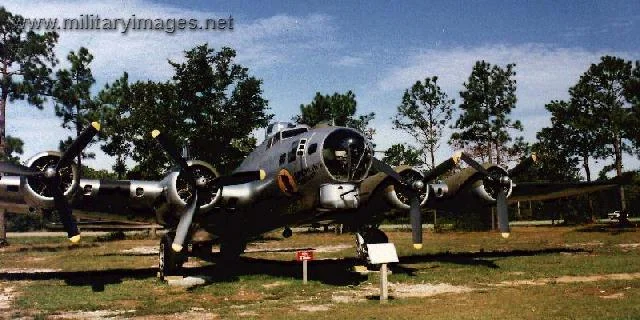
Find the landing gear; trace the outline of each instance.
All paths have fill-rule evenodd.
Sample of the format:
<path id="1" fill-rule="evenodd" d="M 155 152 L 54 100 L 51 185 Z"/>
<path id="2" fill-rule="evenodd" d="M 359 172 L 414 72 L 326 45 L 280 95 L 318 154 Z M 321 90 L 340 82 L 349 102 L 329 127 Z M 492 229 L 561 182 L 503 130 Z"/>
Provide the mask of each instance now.
<path id="1" fill-rule="evenodd" d="M 183 265 L 188 258 L 184 248 L 179 254 L 175 252 L 171 249 L 171 245 L 173 242 L 173 236 L 169 234 L 165 234 L 162 238 L 160 242 L 159 253 L 159 276 L 162 281 L 165 277 L 179 275 L 181 271 Z"/>
<path id="2" fill-rule="evenodd" d="M 220 246 L 220 252 L 221 262 L 226 263 L 234 263 L 239 261 L 239 257 L 244 251 L 246 247 L 246 243 L 244 239 L 238 238 L 230 237 L 225 239 L 221 239 Z"/>
<path id="3" fill-rule="evenodd" d="M 388 243 L 389 241 L 387 236 L 384 232 L 377 228 L 370 227 L 363 230 L 363 231 L 356 233 L 356 253 L 358 258 L 368 263 L 369 257 L 368 259 L 367 244 Z"/>

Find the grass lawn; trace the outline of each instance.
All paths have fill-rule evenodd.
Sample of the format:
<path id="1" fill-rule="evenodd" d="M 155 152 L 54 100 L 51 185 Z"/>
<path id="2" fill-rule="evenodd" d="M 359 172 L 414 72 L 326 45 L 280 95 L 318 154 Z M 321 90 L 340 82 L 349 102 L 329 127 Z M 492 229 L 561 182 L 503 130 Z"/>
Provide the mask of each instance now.
<path id="1" fill-rule="evenodd" d="M 256 318 L 289 319 L 304 318 L 413 319 L 417 318 L 452 319 L 599 319 L 640 318 L 640 231 L 633 229 L 619 230 L 602 226 L 588 227 L 516 227 L 506 241 L 496 233 L 478 232 L 424 233 L 425 247 L 419 251 L 411 249 L 409 232 L 386 232 L 396 246 L 402 263 L 391 266 L 391 300 L 384 305 L 377 301 L 378 274 L 359 275 L 350 271 L 354 264 L 353 236 L 328 233 L 297 233 L 285 240 L 274 232 L 251 246 L 241 262 L 231 270 L 207 261 L 190 258 L 187 274 L 208 276 L 208 283 L 191 289 L 166 285 L 156 278 L 156 256 L 153 252 L 159 239 L 131 239 L 107 241 L 86 237 L 81 245 L 73 246 L 57 238 L 11 238 L 11 246 L 0 250 L 0 319 L 17 317 L 38 318 L 59 317 L 74 318 L 134 318 L 147 319 Z M 310 263 L 310 284 L 302 285 L 301 266 L 294 261 L 294 252 L 287 249 L 316 247 L 316 260 Z"/>

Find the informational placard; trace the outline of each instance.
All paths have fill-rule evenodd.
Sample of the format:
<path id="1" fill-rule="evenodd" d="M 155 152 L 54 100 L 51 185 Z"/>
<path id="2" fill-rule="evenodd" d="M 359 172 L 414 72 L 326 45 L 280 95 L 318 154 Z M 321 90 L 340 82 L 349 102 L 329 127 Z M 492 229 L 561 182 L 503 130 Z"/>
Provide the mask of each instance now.
<path id="1" fill-rule="evenodd" d="M 301 251 L 297 251 L 296 254 L 296 259 L 298 262 L 314 260 L 314 251 L 310 250 L 305 250 Z"/>
<path id="2" fill-rule="evenodd" d="M 314 259 L 314 251 L 312 250 L 303 250 L 299 251 L 296 251 L 296 259 L 298 262 L 302 262 L 303 268 L 302 272 L 303 274 L 303 284 L 307 284 L 308 276 L 308 261 L 310 261 Z"/>
<path id="3" fill-rule="evenodd" d="M 399 262 L 399 261 L 395 246 L 393 243 L 380 243 L 378 244 L 367 244 L 367 250 L 369 258 L 369 262 L 372 264 L 395 263 Z"/>

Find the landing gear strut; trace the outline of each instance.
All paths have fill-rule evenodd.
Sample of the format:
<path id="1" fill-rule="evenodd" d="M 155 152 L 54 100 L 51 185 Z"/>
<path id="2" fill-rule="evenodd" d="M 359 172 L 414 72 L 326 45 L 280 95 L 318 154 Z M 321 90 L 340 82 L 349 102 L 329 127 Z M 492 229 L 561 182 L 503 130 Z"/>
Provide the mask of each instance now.
<path id="1" fill-rule="evenodd" d="M 180 275 L 182 265 L 186 262 L 188 258 L 186 252 L 186 248 L 183 249 L 182 252 L 176 253 L 171 249 L 171 245 L 173 242 L 173 236 L 169 234 L 165 234 L 162 238 L 160 242 L 159 253 L 159 276 L 162 281 L 165 277 L 170 276 Z"/>

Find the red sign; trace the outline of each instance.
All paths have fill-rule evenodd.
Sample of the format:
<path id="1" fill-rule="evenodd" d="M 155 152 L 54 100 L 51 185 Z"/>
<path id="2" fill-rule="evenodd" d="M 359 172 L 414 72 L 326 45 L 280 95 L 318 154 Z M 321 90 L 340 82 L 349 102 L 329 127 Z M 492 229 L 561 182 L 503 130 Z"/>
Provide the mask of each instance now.
<path id="1" fill-rule="evenodd" d="M 314 254 L 312 250 L 307 250 L 305 251 L 297 251 L 296 254 L 296 260 L 300 262 L 302 261 L 309 260 L 313 260 L 314 258 Z"/>

